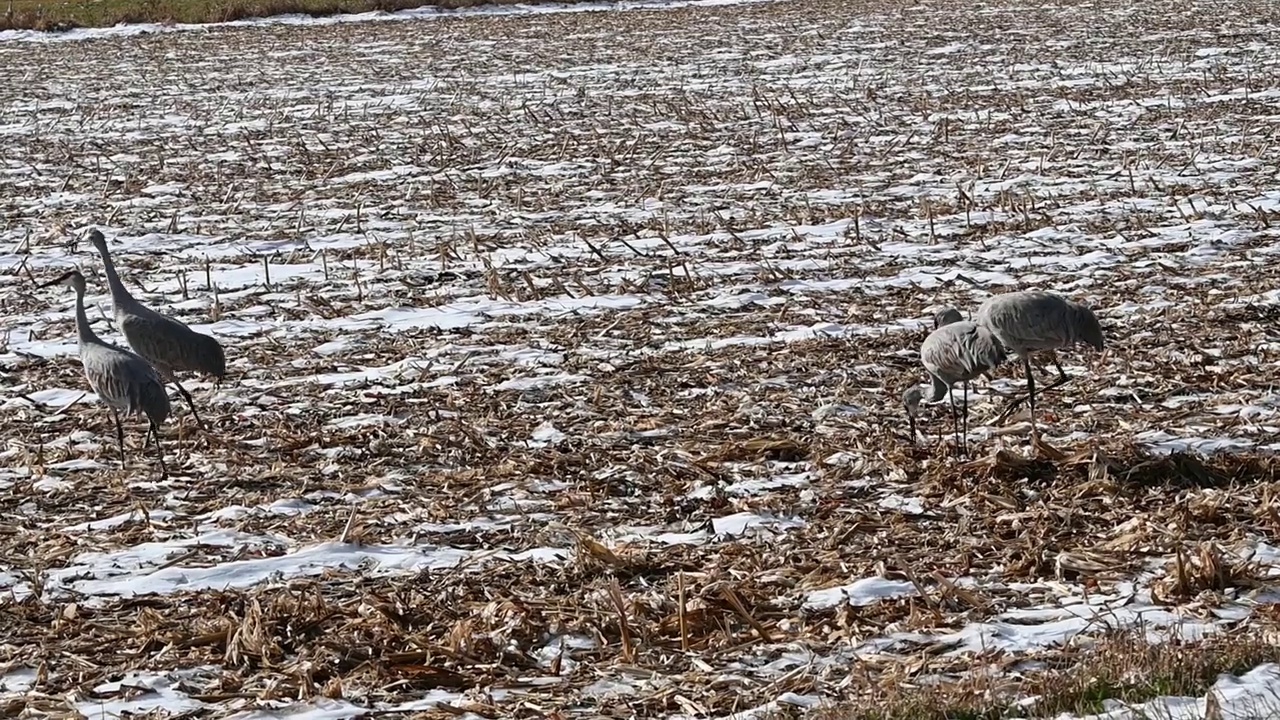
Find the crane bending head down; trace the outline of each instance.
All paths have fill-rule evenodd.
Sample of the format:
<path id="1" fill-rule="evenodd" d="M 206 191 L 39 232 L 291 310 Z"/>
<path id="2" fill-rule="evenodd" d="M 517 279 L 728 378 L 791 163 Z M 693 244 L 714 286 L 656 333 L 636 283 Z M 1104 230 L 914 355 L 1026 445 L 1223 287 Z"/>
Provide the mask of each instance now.
<path id="1" fill-rule="evenodd" d="M 1080 303 L 1070 301 L 1073 312 L 1076 316 L 1075 324 L 1079 342 L 1082 342 L 1100 351 L 1104 349 L 1105 343 L 1102 329 L 1098 318 L 1090 308 Z"/>
<path id="2" fill-rule="evenodd" d="M 1025 290 L 995 295 L 987 299 L 978 309 L 974 316 L 976 322 L 990 330 L 1010 354 L 1019 357 L 1027 378 L 1027 394 L 1009 402 L 1001 420 L 1024 400 L 1029 401 L 1033 436 L 1038 434 L 1035 419 L 1037 389 L 1029 356 L 1042 352 L 1049 353 L 1058 377 L 1038 392 L 1052 390 L 1069 379 L 1055 353 L 1079 343 L 1103 352 L 1105 345 L 1103 331 L 1098 318 L 1088 306 L 1053 293 L 1039 290 Z"/>
<path id="3" fill-rule="evenodd" d="M 988 329 L 972 321 L 959 320 L 959 312 L 949 308 L 935 315 L 935 323 L 942 323 L 926 337 L 920 348 L 920 357 L 931 386 L 928 401 L 933 402 L 941 401 L 956 382 L 963 383 L 965 394 L 962 418 L 957 411 L 953 394 L 951 404 L 952 416 L 958 451 L 962 450 L 967 434 L 968 399 L 968 383 L 979 376 L 992 371 L 1006 360 L 1006 351 Z M 920 402 L 924 400 L 924 386 L 915 385 L 906 389 L 902 397 L 913 441 L 916 435 L 915 420 Z M 963 418 L 963 431 L 960 422 Z"/>
<path id="4" fill-rule="evenodd" d="M 915 420 L 919 412 L 919 406 L 923 399 L 923 390 L 920 385 L 913 383 L 903 394 L 902 399 L 909 423 L 911 436 L 914 440 L 916 435 Z M 933 326 L 935 330 L 945 325 L 963 321 L 963 315 L 954 307 L 947 307 L 933 314 Z M 930 375 L 933 385 L 931 398 L 940 398 L 945 395 L 947 388 L 937 377 Z"/>

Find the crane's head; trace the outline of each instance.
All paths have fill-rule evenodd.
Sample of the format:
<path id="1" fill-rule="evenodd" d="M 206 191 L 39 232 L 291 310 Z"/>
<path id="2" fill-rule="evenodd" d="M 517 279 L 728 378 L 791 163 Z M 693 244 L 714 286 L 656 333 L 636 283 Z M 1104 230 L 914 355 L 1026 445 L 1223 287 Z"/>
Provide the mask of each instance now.
<path id="1" fill-rule="evenodd" d="M 914 383 L 905 390 L 902 396 L 903 403 L 908 415 L 912 417 L 918 415 L 918 409 L 923 397 L 923 391 L 919 385 Z"/>
<path id="2" fill-rule="evenodd" d="M 1087 344 L 1100 351 L 1104 349 L 1104 341 L 1103 332 L 1097 317 L 1088 307 L 1080 304 L 1075 304 L 1076 336 L 1077 341 Z"/>
<path id="3" fill-rule="evenodd" d="M 51 281 L 39 285 L 38 288 L 44 288 L 59 284 L 66 285 L 75 289 L 77 293 L 83 295 L 86 290 L 86 283 L 85 279 L 79 270 L 71 270 Z"/>
<path id="4" fill-rule="evenodd" d="M 948 307 L 938 312 L 934 316 L 934 329 L 957 322 L 961 322 L 964 318 L 956 308 Z"/>
<path id="5" fill-rule="evenodd" d="M 903 394 L 902 399 L 908 420 L 910 436 L 914 443 L 916 436 L 916 425 L 915 421 L 918 414 L 920 404 L 923 398 L 923 392 L 921 386 L 913 383 Z"/>
<path id="6" fill-rule="evenodd" d="M 106 240 L 102 233 L 96 228 L 91 228 L 86 236 L 87 240 L 93 245 L 95 249 L 102 251 L 106 251 Z"/>

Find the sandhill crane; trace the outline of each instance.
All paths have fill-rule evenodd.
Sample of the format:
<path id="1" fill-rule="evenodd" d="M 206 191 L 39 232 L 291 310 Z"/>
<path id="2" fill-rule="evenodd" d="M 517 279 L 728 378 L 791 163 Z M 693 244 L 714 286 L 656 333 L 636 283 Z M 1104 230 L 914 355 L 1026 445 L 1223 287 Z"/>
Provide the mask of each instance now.
<path id="1" fill-rule="evenodd" d="M 191 395 L 180 383 L 174 373 L 181 371 L 199 371 L 220 380 L 227 373 L 223 347 L 212 337 L 192 330 L 186 324 L 144 306 L 131 295 L 119 278 L 102 233 L 95 228 L 89 231 L 88 239 L 101 255 L 112 299 L 114 316 L 131 349 L 151 363 L 162 378 L 173 383 L 188 404 L 198 424 L 203 426 Z"/>
<path id="2" fill-rule="evenodd" d="M 920 347 L 921 362 L 928 373 L 932 386 L 928 401 L 936 402 L 942 399 L 957 381 L 964 384 L 963 437 L 967 439 L 968 393 L 968 382 L 993 370 L 1006 360 L 1006 352 L 990 331 L 974 322 L 952 319 L 959 317 L 959 312 L 949 309 L 936 314 L 935 321 L 943 323 L 929 334 Z M 919 404 L 924 397 L 924 386 L 914 384 L 902 395 L 913 442 L 916 436 L 915 420 Z M 964 446 L 953 392 L 950 405 L 958 452 L 962 451 Z"/>
<path id="3" fill-rule="evenodd" d="M 1055 294 L 1041 291 L 1017 291 L 993 296 L 985 301 L 974 314 L 974 320 L 993 334 L 1009 354 L 1020 357 L 1027 377 L 1028 396 L 1012 400 L 1002 417 L 1026 399 L 1030 400 L 1032 433 L 1036 434 L 1035 411 L 1035 386 L 1030 359 L 1032 353 L 1048 350 L 1059 377 L 1042 390 L 1057 388 L 1069 379 L 1058 360 L 1055 351 L 1079 343 L 1085 343 L 1101 351 L 1105 345 L 1099 320 L 1088 307 Z"/>
<path id="4" fill-rule="evenodd" d="M 79 271 L 72 270 L 54 280 L 38 286 L 42 288 L 62 283 L 73 288 L 76 294 L 75 313 L 80 357 L 85 375 L 92 389 L 111 411 L 114 420 L 123 469 L 125 461 L 123 429 L 119 413 L 122 409 L 128 416 L 145 415 L 149 422 L 147 440 L 154 439 L 162 476 L 168 477 L 159 438 L 159 427 L 168 417 L 171 407 L 163 382 L 156 370 L 146 360 L 134 353 L 101 340 L 91 329 L 85 310 L 84 299 L 86 288 L 85 279 Z"/>

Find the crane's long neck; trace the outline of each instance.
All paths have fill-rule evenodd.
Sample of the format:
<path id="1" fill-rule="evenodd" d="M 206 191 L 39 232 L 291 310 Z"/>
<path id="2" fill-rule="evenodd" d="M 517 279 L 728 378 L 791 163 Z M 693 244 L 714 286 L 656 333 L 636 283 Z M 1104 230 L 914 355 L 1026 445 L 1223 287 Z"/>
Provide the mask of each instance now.
<path id="1" fill-rule="evenodd" d="M 1071 303 L 1072 320 L 1069 324 L 1071 342 L 1082 342 L 1102 350 L 1104 340 L 1098 319 L 1091 309 L 1081 303 Z"/>
<path id="2" fill-rule="evenodd" d="M 929 376 L 932 384 L 931 393 L 927 398 L 930 402 L 936 402 L 942 400 L 949 390 L 949 386 L 938 377 L 930 373 Z"/>
<path id="3" fill-rule="evenodd" d="M 127 290 L 119 277 L 109 252 L 106 247 L 100 247 L 99 251 L 102 258 L 107 279 L 114 306 L 118 307 L 132 302 L 133 298 Z"/>
<path id="4" fill-rule="evenodd" d="M 82 346 L 89 343 L 98 342 L 98 338 L 91 328 L 86 312 L 84 298 L 85 292 L 77 290 L 76 297 L 75 310 L 76 322 L 78 337 Z"/>

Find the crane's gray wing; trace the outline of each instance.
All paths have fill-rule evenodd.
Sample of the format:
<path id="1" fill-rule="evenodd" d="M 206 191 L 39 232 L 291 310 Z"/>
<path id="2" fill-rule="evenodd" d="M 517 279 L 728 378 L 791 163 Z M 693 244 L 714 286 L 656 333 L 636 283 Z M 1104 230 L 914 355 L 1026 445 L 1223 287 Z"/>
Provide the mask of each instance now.
<path id="1" fill-rule="evenodd" d="M 951 383 L 974 379 L 984 372 L 995 368 L 1005 360 L 1005 352 L 990 331 L 971 321 L 963 321 L 942 326 L 931 333 L 921 346 L 921 361 L 928 371 L 947 383 Z"/>
<path id="2" fill-rule="evenodd" d="M 1066 300 L 1056 295 L 1040 292 L 1022 292 L 992 297 L 980 307 L 975 317 L 978 323 L 987 327 L 1010 351 L 1017 352 L 1044 350 L 1063 347 L 1074 340 L 1071 324 L 1073 319 Z"/>
<path id="3" fill-rule="evenodd" d="M 221 346 L 214 338 L 194 331 L 178 320 L 152 312 L 145 314 L 130 315 L 121 321 L 121 329 L 132 350 L 151 362 L 163 373 L 167 374 L 176 371 L 198 371 L 220 378 L 226 374 L 225 355 Z"/>
<path id="4" fill-rule="evenodd" d="M 91 347 L 81 354 L 85 374 L 92 388 L 106 404 L 130 414 L 143 414 L 158 425 L 169 416 L 170 404 L 162 380 L 155 369 L 141 357 L 106 345 Z"/>
<path id="5" fill-rule="evenodd" d="M 956 363 L 962 380 L 971 380 L 983 373 L 994 369 L 1006 360 L 1006 352 L 994 335 L 988 329 L 971 322 L 963 325 L 956 344 Z"/>

